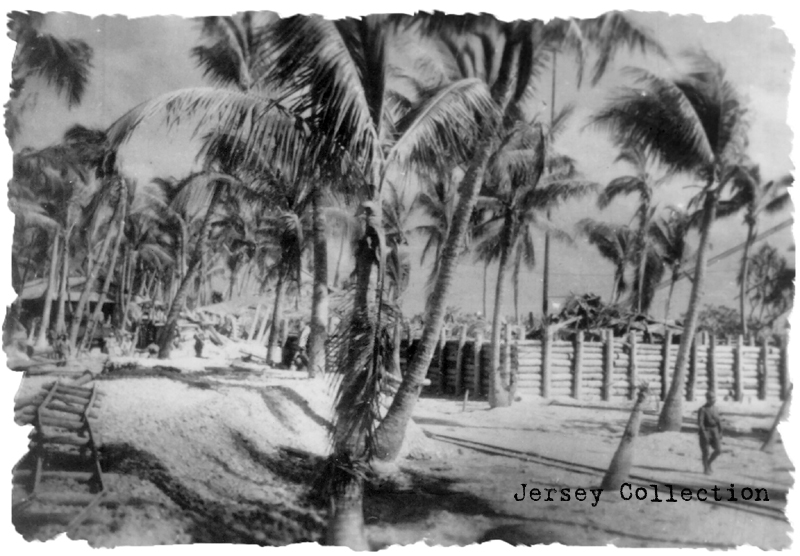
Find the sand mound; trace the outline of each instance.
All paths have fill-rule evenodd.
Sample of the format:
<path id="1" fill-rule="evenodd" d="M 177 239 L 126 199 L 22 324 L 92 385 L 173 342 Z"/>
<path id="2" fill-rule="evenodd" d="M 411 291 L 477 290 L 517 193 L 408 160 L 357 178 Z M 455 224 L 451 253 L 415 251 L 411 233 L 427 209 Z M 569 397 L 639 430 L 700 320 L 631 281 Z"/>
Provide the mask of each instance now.
<path id="1" fill-rule="evenodd" d="M 139 378 L 102 381 L 98 385 L 106 395 L 100 411 L 97 429 L 102 443 L 124 443 L 157 456 L 170 473 L 202 496 L 213 499 L 244 499 L 266 502 L 290 487 L 264 467 L 264 459 L 280 459 L 280 449 L 289 448 L 320 456 L 328 454 L 331 405 L 329 389 L 320 381 L 295 381 L 293 385 L 276 384 L 259 387 L 224 385 L 201 388 L 166 378 Z M 424 459 L 432 456 L 432 443 L 417 426 L 411 423 L 401 457 Z"/>

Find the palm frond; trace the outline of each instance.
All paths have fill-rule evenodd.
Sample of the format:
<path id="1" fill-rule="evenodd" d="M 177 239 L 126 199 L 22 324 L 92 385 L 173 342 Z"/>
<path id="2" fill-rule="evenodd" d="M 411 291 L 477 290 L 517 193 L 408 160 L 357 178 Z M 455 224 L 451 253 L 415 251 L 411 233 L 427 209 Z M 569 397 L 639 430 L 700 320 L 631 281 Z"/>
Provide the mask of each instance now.
<path id="1" fill-rule="evenodd" d="M 411 109 L 397 125 L 399 136 L 386 157 L 389 162 L 395 157 L 399 158 L 407 168 L 440 168 L 446 166 L 451 159 L 463 160 L 467 157 L 480 126 L 490 126 L 494 119 L 495 106 L 485 83 L 477 79 L 464 79 L 443 86 L 432 91 L 428 97 Z"/>
<path id="2" fill-rule="evenodd" d="M 592 118 L 591 125 L 610 132 L 618 145 L 639 145 L 648 156 L 652 156 L 672 171 L 692 171 L 710 166 L 715 160 L 714 147 L 706 134 L 704 123 L 692 101 L 699 102 L 699 98 L 689 99 L 678 84 L 641 69 L 628 69 L 627 73 L 633 77 L 636 86 L 624 88 L 617 92 L 613 99 Z"/>
<path id="3" fill-rule="evenodd" d="M 309 128 L 305 120 L 293 114 L 276 101 L 243 92 L 211 88 L 196 88 L 172 92 L 143 103 L 129 111 L 114 123 L 107 132 L 111 148 L 119 148 L 144 121 L 157 118 L 165 121 L 169 128 L 186 123 L 191 125 L 196 135 L 205 129 L 212 129 L 228 138 L 245 157 L 243 163 L 247 164 L 262 159 L 274 164 L 294 177 L 304 165 L 311 163 L 316 151 L 308 145 Z M 202 152 L 207 154 L 214 145 L 214 141 L 207 141 Z"/>
<path id="4" fill-rule="evenodd" d="M 605 209 L 620 195 L 628 195 L 634 193 L 638 193 L 643 197 L 648 195 L 648 186 L 642 179 L 636 176 L 622 176 L 614 179 L 606 186 L 598 197 L 597 205 L 601 209 Z"/>

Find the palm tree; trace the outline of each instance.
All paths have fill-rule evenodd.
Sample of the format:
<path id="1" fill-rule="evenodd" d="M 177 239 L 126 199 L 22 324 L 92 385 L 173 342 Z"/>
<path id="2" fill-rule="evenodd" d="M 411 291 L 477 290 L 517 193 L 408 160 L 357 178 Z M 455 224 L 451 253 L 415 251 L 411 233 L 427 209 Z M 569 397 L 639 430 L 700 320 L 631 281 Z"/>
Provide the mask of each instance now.
<path id="1" fill-rule="evenodd" d="M 609 182 L 598 199 L 598 208 L 605 209 L 619 196 L 637 194 L 639 201 L 634 218 L 637 222 L 635 247 L 633 263 L 636 269 L 636 286 L 632 292 L 632 304 L 639 314 L 646 314 L 652 299 L 653 290 L 645 291 L 645 279 L 655 280 L 654 272 L 646 272 L 648 264 L 657 263 L 659 259 L 653 252 L 653 245 L 649 243 L 649 233 L 655 214 L 653 203 L 655 188 L 664 183 L 669 176 L 665 175 L 654 181 L 647 170 L 648 164 L 647 156 L 639 146 L 624 146 L 614 162 L 627 162 L 634 170 L 634 174 L 618 177 Z"/>
<path id="2" fill-rule="evenodd" d="M 537 46 L 541 30 L 541 22 L 533 20 L 502 23 L 486 16 L 443 16 L 427 22 L 431 28 L 441 31 L 470 31 L 468 38 L 459 42 L 451 40 L 446 41 L 461 74 L 478 76 L 489 86 L 495 117 L 485 120 L 459 187 L 459 199 L 450 231 L 440 256 L 440 265 L 426 314 L 422 339 L 390 408 L 377 430 L 379 451 L 381 459 L 394 460 L 398 455 L 407 424 L 417 400 L 442 327 L 446 306 L 446 298 L 453 276 L 453 272 L 468 229 L 471 216 L 492 155 L 501 144 L 501 135 L 497 133 L 499 126 L 491 124 L 515 121 L 541 63 Z M 480 57 L 470 55 L 470 50 L 482 52 Z"/>
<path id="3" fill-rule="evenodd" d="M 746 144 L 745 129 L 745 109 L 735 89 L 726 78 L 724 68 L 704 52 L 687 56 L 691 66 L 687 73 L 674 79 L 662 78 L 644 70 L 630 70 L 636 86 L 626 87 L 594 117 L 595 124 L 611 130 L 619 144 L 638 144 L 671 171 L 688 173 L 704 181 L 692 205 L 701 207 L 700 237 L 695 275 L 672 383 L 659 420 L 659 430 L 680 430 L 682 422 L 682 397 L 689 351 L 694 338 L 705 281 L 708 241 L 722 191 L 738 172 Z"/>
<path id="4" fill-rule="evenodd" d="M 668 216 L 659 218 L 651 227 L 649 231 L 652 240 L 660 252 L 662 260 L 671 270 L 670 285 L 665 307 L 665 322 L 669 319 L 670 308 L 675 285 L 681 277 L 684 263 L 692 254 L 687 240 L 690 229 L 696 224 L 696 217 L 688 212 L 674 207 L 670 207 Z"/>
<path id="5" fill-rule="evenodd" d="M 59 95 L 65 92 L 70 108 L 79 104 L 83 98 L 88 81 L 93 51 L 85 41 L 74 39 L 64 40 L 42 31 L 45 15 L 40 13 L 30 11 L 26 13 L 12 11 L 9 15 L 9 37 L 18 44 L 12 62 L 11 100 L 6 109 L 6 133 L 13 146 L 16 135 L 20 129 L 20 117 L 28 102 L 21 99 L 29 78 L 41 78 L 54 87 Z"/>
<path id="6" fill-rule="evenodd" d="M 438 273 L 441 251 L 448 235 L 453 219 L 457 199 L 451 182 L 441 179 L 433 181 L 426 181 L 423 191 L 418 192 L 411 209 L 421 212 L 428 222 L 417 226 L 410 230 L 410 233 L 423 235 L 426 239 L 420 258 L 420 266 L 431 256 L 433 265 L 427 283 L 429 295 Z"/>
<path id="7" fill-rule="evenodd" d="M 611 293 L 609 299 L 609 304 L 616 304 L 627 288 L 625 276 L 626 270 L 631 260 L 635 242 L 635 233 L 628 225 L 616 225 L 597 221 L 590 219 L 584 219 L 578 222 L 576 226 L 580 234 L 586 236 L 587 240 L 598 249 L 600 255 L 614 265 L 614 273 Z"/>
<path id="8" fill-rule="evenodd" d="M 556 80 L 558 64 L 558 54 L 566 50 L 574 53 L 577 70 L 577 87 L 581 87 L 587 59 L 593 54 L 597 54 L 592 70 L 591 86 L 596 86 L 603 77 L 619 51 L 624 48 L 630 51 L 638 50 L 643 54 L 652 53 L 664 58 L 666 54 L 661 45 L 650 35 L 649 31 L 636 25 L 624 13 L 612 11 L 591 19 L 564 19 L 554 18 L 545 25 L 544 40 L 546 47 L 551 53 L 551 83 L 550 116 L 551 126 L 555 120 L 557 112 L 556 101 Z M 543 278 L 543 317 L 547 317 L 549 310 L 550 235 L 546 233 Z"/>
<path id="9" fill-rule="evenodd" d="M 583 195 L 592 190 L 594 184 L 579 180 L 572 161 L 554 154 L 548 145 L 556 132 L 543 133 L 541 124 L 535 120 L 531 122 L 520 122 L 509 129 L 498 150 L 491 157 L 482 194 L 478 201 L 478 207 L 491 215 L 475 228 L 474 234 L 484 255 L 497 252 L 498 266 L 492 332 L 492 385 L 489 401 L 491 407 L 509 406 L 514 398 L 513 380 L 500 372 L 500 340 L 502 313 L 506 276 L 513 257 L 516 284 L 523 259 L 532 264 L 534 260 L 533 238 L 541 217 L 566 200 Z M 545 167 L 561 166 L 559 170 L 552 169 L 545 178 Z M 556 122 L 559 130 L 564 118 L 559 118 Z"/>
<path id="10" fill-rule="evenodd" d="M 762 181 L 760 168 L 755 165 L 743 169 L 733 181 L 734 189 L 731 199 L 721 202 L 718 211 L 720 217 L 745 209 L 744 222 L 747 227 L 747 237 L 743 251 L 739 276 L 740 292 L 740 312 L 741 334 L 746 337 L 748 332 L 745 304 L 746 300 L 746 281 L 743 277 L 748 276 L 748 269 L 750 257 L 750 250 L 757 236 L 758 220 L 764 214 L 772 214 L 784 209 L 791 201 L 788 189 L 793 183 L 792 175 L 787 175 L 775 180 L 771 180 L 766 183 Z"/>

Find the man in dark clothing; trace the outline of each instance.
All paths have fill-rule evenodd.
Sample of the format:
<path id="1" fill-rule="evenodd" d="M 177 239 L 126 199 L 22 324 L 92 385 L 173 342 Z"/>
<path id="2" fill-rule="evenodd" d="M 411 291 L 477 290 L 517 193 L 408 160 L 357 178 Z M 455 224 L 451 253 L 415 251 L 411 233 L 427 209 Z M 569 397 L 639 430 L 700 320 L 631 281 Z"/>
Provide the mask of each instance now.
<path id="1" fill-rule="evenodd" d="M 712 463 L 721 453 L 721 443 L 723 435 L 722 424 L 718 409 L 715 405 L 716 397 L 714 391 L 709 391 L 706 395 L 706 404 L 698 410 L 698 424 L 699 438 L 703 461 L 704 471 L 707 475 L 712 473 Z M 709 447 L 713 449 L 713 453 L 709 456 Z"/>

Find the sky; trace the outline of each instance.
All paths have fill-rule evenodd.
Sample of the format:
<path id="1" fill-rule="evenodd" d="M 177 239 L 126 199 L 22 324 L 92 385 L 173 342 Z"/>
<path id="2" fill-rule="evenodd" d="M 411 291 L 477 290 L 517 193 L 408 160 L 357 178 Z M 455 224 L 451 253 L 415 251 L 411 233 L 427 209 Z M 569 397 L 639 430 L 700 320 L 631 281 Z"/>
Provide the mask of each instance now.
<path id="1" fill-rule="evenodd" d="M 199 40 L 198 24 L 189 18 L 157 16 L 138 19 L 104 15 L 96 17 L 53 13 L 47 20 L 47 30 L 59 36 L 84 39 L 95 50 L 94 65 L 84 102 L 70 111 L 63 100 L 47 87 L 33 87 L 32 103 L 23 115 L 23 128 L 16 146 L 42 147 L 59 141 L 65 130 L 74 123 L 104 128 L 135 105 L 176 89 L 207 85 L 188 53 Z M 768 15 L 741 16 L 710 24 L 700 16 L 671 16 L 663 12 L 635 12 L 630 17 L 650 30 L 674 58 L 688 48 L 703 48 L 723 64 L 736 88 L 749 99 L 751 157 L 762 166 L 762 174 L 769 180 L 793 169 L 790 158 L 792 133 L 787 121 L 790 76 L 793 68 L 793 46 Z M 557 108 L 570 101 L 579 104 L 570 126 L 556 146 L 558 150 L 575 158 L 586 177 L 603 184 L 629 170 L 613 162 L 617 152 L 605 135 L 585 126 L 589 115 L 606 101 L 610 92 L 621 83 L 618 70 L 629 65 L 639 65 L 658 72 L 671 71 L 667 61 L 622 54 L 599 86 L 577 88 L 574 67 L 566 56 L 561 60 L 557 83 Z M 189 128 L 168 131 L 165 126 L 155 122 L 140 129 L 120 153 L 123 172 L 140 181 L 167 176 L 182 177 L 193 167 L 196 144 L 191 141 Z M 614 268 L 598 256 L 593 248 L 578 238 L 573 245 L 553 244 L 551 291 L 553 310 L 571 293 L 594 292 L 608 297 Z M 591 217 L 625 223 L 631 219 L 635 202 L 633 198 L 616 203 L 600 215 L 593 200 L 569 203 L 554 215 L 554 224 L 570 231 L 579 218 Z M 466 258 L 459 268 L 459 280 L 449 303 L 465 312 L 482 311 L 483 267 Z M 735 274 L 739 261 L 735 255 L 708 269 L 713 288 L 707 288 L 707 303 L 735 305 Z M 413 314 L 424 309 L 424 285 L 430 265 L 418 266 L 422 240 L 412 238 L 413 282 L 403 304 L 406 311 Z M 540 312 L 543 241 L 536 242 L 540 264 L 522 276 L 521 313 Z M 711 256 L 743 241 L 745 232 L 740 215 L 717 223 L 711 239 Z M 690 195 L 685 178 L 662 186 L 656 199 L 663 205 L 685 203 Z M 690 284 L 685 281 L 677 287 L 670 319 L 684 311 Z M 788 230 L 769 239 L 786 254 L 793 242 Z M 549 111 L 549 73 L 540 85 L 542 111 Z M 762 231 L 788 217 L 783 215 L 763 221 Z M 489 266 L 488 291 L 493 292 L 496 267 Z M 337 257 L 337 243 L 331 244 L 331 266 Z M 662 306 L 665 294 L 657 296 L 654 307 Z M 531 17 L 547 17 L 534 12 L 516 14 Z M 511 313 L 510 292 L 505 303 Z M 223 13 L 218 8 L 200 13 Z M 94 9 L 83 13 L 103 13 Z"/>

